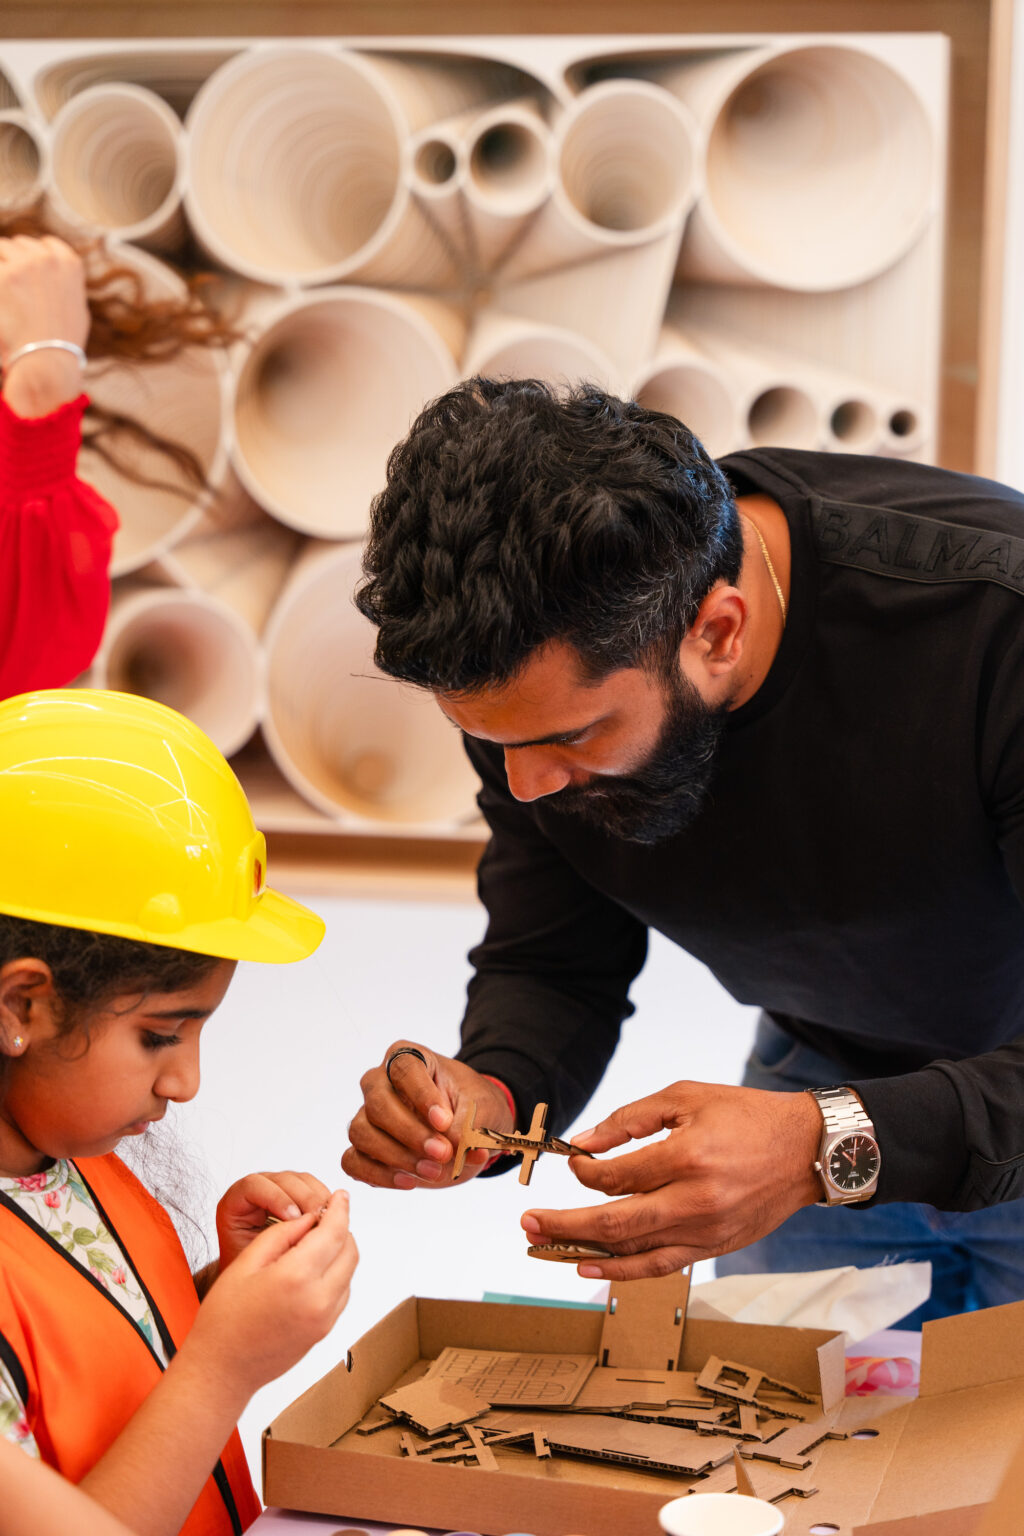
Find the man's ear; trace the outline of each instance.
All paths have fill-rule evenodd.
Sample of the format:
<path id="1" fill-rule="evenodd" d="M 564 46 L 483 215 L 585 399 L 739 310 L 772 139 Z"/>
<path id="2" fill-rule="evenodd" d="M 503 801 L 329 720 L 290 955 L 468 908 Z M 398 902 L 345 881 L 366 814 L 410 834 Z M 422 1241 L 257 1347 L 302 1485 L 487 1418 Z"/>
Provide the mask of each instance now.
<path id="1" fill-rule="evenodd" d="M 24 1053 L 35 1036 L 51 1034 L 53 1005 L 56 993 L 52 972 L 47 963 L 31 956 L 6 962 L 0 969 L 0 1052 L 9 1056 L 18 1056 Z"/>
<path id="2" fill-rule="evenodd" d="M 749 614 L 746 599 L 737 587 L 721 584 L 714 587 L 701 604 L 693 624 L 688 628 L 680 649 L 680 660 L 688 673 L 693 664 L 702 670 L 711 685 L 717 685 L 736 669 L 742 655 L 747 632 Z"/>

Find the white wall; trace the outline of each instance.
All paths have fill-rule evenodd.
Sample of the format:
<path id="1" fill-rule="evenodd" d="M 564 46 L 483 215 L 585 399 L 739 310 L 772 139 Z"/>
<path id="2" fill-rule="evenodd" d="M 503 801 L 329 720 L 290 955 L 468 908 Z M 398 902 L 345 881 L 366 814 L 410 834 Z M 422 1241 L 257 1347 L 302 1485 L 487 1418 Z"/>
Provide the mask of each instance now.
<path id="1" fill-rule="evenodd" d="M 208 1169 L 214 1198 L 241 1174 L 256 1169 L 307 1168 L 333 1187 L 341 1181 L 338 1166 L 349 1121 L 361 1101 L 358 1079 L 396 1037 L 421 1038 L 445 1053 L 454 1051 L 467 971 L 465 952 L 482 931 L 483 913 L 476 903 L 442 905 L 313 899 L 329 928 L 320 952 L 300 966 L 242 966 L 221 1009 L 204 1031 L 202 1088 L 196 1102 L 177 1111 L 177 1124 Z M 518 1217 L 529 1206 L 595 1203 L 558 1158 L 540 1161 L 528 1190 L 508 1176 L 442 1192 L 405 1192 L 352 1188 L 352 1220 L 362 1257 L 349 1306 L 332 1335 L 287 1376 L 260 1393 L 241 1422 L 252 1467 L 259 1468 L 258 1434 L 271 1417 L 328 1369 L 366 1329 L 409 1293 L 479 1299 L 485 1290 L 532 1296 L 590 1300 L 596 1289 L 568 1267 L 528 1259 Z M 736 1082 L 751 1036 L 753 1011 L 735 1005 L 701 965 L 659 940 L 633 992 L 639 1015 L 628 1023 L 614 1065 L 582 1123 L 590 1124 L 622 1104 L 681 1077 Z"/>

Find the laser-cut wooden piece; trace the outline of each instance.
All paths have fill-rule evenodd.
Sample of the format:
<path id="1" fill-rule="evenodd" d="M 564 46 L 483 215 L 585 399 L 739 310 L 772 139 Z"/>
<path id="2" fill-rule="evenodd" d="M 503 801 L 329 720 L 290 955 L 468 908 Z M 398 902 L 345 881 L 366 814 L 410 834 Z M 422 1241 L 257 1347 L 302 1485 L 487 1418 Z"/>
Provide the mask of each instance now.
<path id="1" fill-rule="evenodd" d="M 752 1404 L 755 1400 L 757 1389 L 764 1378 L 761 1372 L 730 1361 L 724 1361 L 715 1356 L 711 1356 L 697 1378 L 698 1385 L 708 1392 L 721 1395 Z"/>
<path id="2" fill-rule="evenodd" d="M 498 1463 L 492 1451 L 487 1445 L 481 1432 L 474 1425 L 467 1425 L 464 1431 L 471 1443 L 474 1457 L 481 1470 L 494 1471 L 498 1470 Z"/>
<path id="3" fill-rule="evenodd" d="M 617 1257 L 611 1251 L 597 1245 L 580 1243 L 546 1244 L 530 1245 L 527 1250 L 527 1256 L 538 1259 L 554 1262 L 577 1264 L 593 1260 L 598 1260 Z"/>
<path id="4" fill-rule="evenodd" d="M 777 1395 L 784 1395 L 805 1402 L 813 1402 L 813 1395 L 794 1385 L 769 1376 L 764 1372 L 730 1360 L 723 1360 L 716 1356 L 711 1356 L 697 1378 L 697 1385 L 706 1391 L 733 1398 L 739 1401 L 754 1402 L 759 1391 L 771 1392 Z"/>
<path id="5" fill-rule="evenodd" d="M 576 1155 L 589 1157 L 594 1155 L 559 1138 L 547 1135 L 545 1130 L 548 1107 L 546 1103 L 540 1103 L 535 1106 L 530 1126 L 526 1132 L 501 1132 L 475 1126 L 476 1102 L 470 1102 L 467 1106 L 459 1132 L 459 1144 L 453 1163 L 451 1178 L 454 1183 L 464 1170 L 467 1151 L 480 1148 L 509 1155 L 523 1157 L 518 1180 L 523 1185 L 529 1185 L 535 1162 L 541 1153 L 547 1152 L 565 1156 Z"/>
<path id="6" fill-rule="evenodd" d="M 729 1460 L 736 1442 L 713 1442 L 688 1431 L 651 1424 L 642 1425 L 610 1416 L 565 1414 L 551 1417 L 539 1429 L 553 1452 L 671 1472 L 679 1476 L 694 1477 Z"/>
<path id="7" fill-rule="evenodd" d="M 739 1453 L 738 1449 L 733 1451 L 732 1466 L 736 1481 L 736 1492 L 741 1495 L 756 1498 L 760 1496 Z"/>
<path id="8" fill-rule="evenodd" d="M 639 1405 L 620 1410 L 621 1416 L 643 1423 L 656 1423 L 680 1427 L 691 1427 L 701 1432 L 735 1433 L 731 1426 L 732 1419 L 731 1410 L 726 1406 L 706 1408 L 689 1406 L 684 1404 L 677 1406 L 670 1402 L 663 1406 L 651 1406 Z"/>
<path id="9" fill-rule="evenodd" d="M 489 1410 L 490 1404 L 471 1391 L 453 1382 L 425 1378 L 400 1388 L 380 1400 L 383 1405 L 427 1436 L 437 1435 L 480 1417 Z"/>
<path id="10" fill-rule="evenodd" d="M 395 1424 L 395 1416 L 389 1412 L 379 1412 L 375 1414 L 372 1412 L 363 1419 L 356 1427 L 356 1433 L 362 1435 L 370 1435 Z"/>
<path id="11" fill-rule="evenodd" d="M 813 1470 L 801 1473 L 758 1462 L 757 1470 L 756 1496 L 767 1502 L 778 1504 L 788 1497 L 806 1498 L 819 1491 L 814 1479 Z M 694 1492 L 742 1493 L 733 1464 L 725 1463 L 704 1476 L 693 1488 Z"/>
<path id="12" fill-rule="evenodd" d="M 836 1429 L 834 1417 L 824 1417 L 810 1423 L 788 1426 L 760 1444 L 747 1442 L 740 1447 L 743 1457 L 758 1459 L 801 1471 L 810 1465 L 814 1452 L 828 1439 L 847 1439 L 848 1431 Z"/>
<path id="13" fill-rule="evenodd" d="M 572 1404 L 596 1364 L 592 1356 L 445 1348 L 431 1365 L 425 1379 L 452 1382 L 470 1390 L 493 1406 L 551 1407 Z"/>
<path id="14" fill-rule="evenodd" d="M 663 1371 L 675 1371 L 681 1351 L 690 1278 L 688 1269 L 662 1277 L 625 1282 L 612 1282 L 603 1321 L 598 1363 L 603 1367 L 635 1367 Z"/>
<path id="15" fill-rule="evenodd" d="M 575 1407 L 608 1410 L 634 1407 L 656 1408 L 671 1401 L 673 1405 L 691 1403 L 695 1406 L 715 1407 L 711 1396 L 695 1391 L 688 1394 L 679 1373 L 673 1371 L 647 1370 L 637 1367 L 606 1367 L 596 1366 L 582 1385 L 575 1399 Z"/>

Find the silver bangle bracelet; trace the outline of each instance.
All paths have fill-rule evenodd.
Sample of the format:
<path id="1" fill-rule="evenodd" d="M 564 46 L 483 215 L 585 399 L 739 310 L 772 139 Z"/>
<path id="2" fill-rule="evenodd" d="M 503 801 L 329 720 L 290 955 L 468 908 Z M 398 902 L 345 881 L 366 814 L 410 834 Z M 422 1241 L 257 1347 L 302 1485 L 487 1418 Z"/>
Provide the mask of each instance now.
<path id="1" fill-rule="evenodd" d="M 22 358 L 38 351 L 49 349 L 55 349 L 65 351 L 71 354 L 77 359 L 80 369 L 84 370 L 87 361 L 84 349 L 75 343 L 61 339 L 46 339 L 25 344 L 13 352 L 3 365 L 3 374 L 8 373 L 14 364 Z"/>

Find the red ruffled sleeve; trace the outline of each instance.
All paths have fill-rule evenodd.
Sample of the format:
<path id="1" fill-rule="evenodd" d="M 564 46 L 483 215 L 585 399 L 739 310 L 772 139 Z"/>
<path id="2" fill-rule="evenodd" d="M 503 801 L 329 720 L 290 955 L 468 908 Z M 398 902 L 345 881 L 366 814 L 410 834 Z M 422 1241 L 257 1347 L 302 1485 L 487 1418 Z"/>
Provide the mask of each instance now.
<path id="1" fill-rule="evenodd" d="M 99 645 L 106 620 L 110 597 L 109 568 L 113 537 L 119 525 L 117 514 L 97 492 L 76 477 L 76 462 L 81 440 L 81 420 L 88 401 L 84 394 L 43 418 L 19 418 L 0 396 L 0 698 L 37 688 L 65 686 L 89 666 Z"/>

